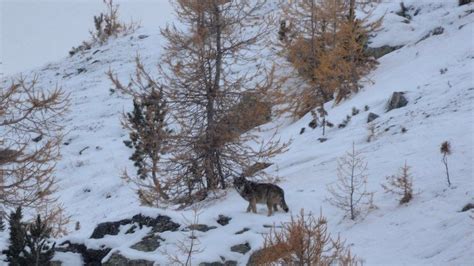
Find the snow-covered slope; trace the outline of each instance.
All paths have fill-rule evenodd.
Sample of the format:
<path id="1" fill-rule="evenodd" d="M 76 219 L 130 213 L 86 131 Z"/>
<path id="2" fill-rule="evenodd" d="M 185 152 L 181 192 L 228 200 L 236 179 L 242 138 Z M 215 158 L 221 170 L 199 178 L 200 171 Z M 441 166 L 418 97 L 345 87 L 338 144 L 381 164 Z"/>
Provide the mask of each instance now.
<path id="1" fill-rule="evenodd" d="M 352 250 L 369 265 L 394 264 L 401 265 L 430 264 L 469 265 L 474 254 L 473 211 L 459 212 L 465 204 L 474 201 L 473 154 L 473 102 L 474 98 L 473 69 L 473 4 L 457 7 L 457 1 L 412 1 L 404 4 L 420 10 L 409 23 L 395 13 L 399 8 L 398 2 L 380 4 L 376 14 L 385 13 L 384 27 L 372 41 L 372 46 L 399 45 L 405 46 L 381 58 L 378 68 L 369 75 L 370 80 L 361 92 L 336 106 L 328 102 L 328 118 L 336 127 L 327 130 L 325 143 L 318 141 L 322 133 L 319 128 L 312 130 L 307 126 L 311 119 L 309 115 L 297 121 L 278 119 L 265 127 L 279 126 L 278 135 L 284 140 L 293 139 L 289 150 L 275 158 L 268 172 L 279 176 L 292 214 L 298 214 L 301 209 L 318 214 L 321 210 L 328 219 L 331 233 L 338 234 L 352 246 Z M 105 45 L 46 66 L 36 71 L 41 86 L 47 87 L 58 84 L 71 94 L 71 109 L 65 121 L 68 133 L 62 151 L 63 157 L 57 168 L 58 194 L 72 220 L 70 234 L 65 238 L 95 248 L 103 244 L 130 258 L 144 258 L 166 266 L 168 262 L 162 252 L 176 253 L 175 242 L 186 237 L 185 233 L 166 232 L 161 235 L 166 241 L 154 252 L 140 252 L 129 248 L 148 232 L 144 229 L 133 235 L 121 234 L 98 240 L 88 239 L 97 223 L 128 218 L 138 213 L 151 215 L 166 214 L 179 223 L 192 216 L 192 210 L 177 211 L 140 206 L 132 186 L 120 179 L 121 171 L 132 166 L 128 158 L 131 151 L 122 144 L 128 133 L 120 127 L 121 112 L 132 108 L 130 99 L 110 90 L 112 86 L 104 73 L 111 67 L 124 81 L 134 72 L 134 58 L 138 52 L 148 69 L 155 70 L 163 40 L 157 30 L 142 29 L 131 36 L 111 41 Z M 195 256 L 194 263 L 219 261 L 221 256 L 244 265 L 251 252 L 244 255 L 229 251 L 232 245 L 248 242 L 254 251 L 263 244 L 262 234 L 269 230 L 262 226 L 289 220 L 290 214 L 279 212 L 267 218 L 265 207 L 259 206 L 257 215 L 245 213 L 246 203 L 232 188 L 220 200 L 206 202 L 199 218 L 200 223 L 219 227 L 198 235 L 203 252 Z M 355 222 L 344 218 L 344 213 L 327 202 L 327 185 L 336 181 L 336 160 L 352 147 L 352 142 L 368 161 L 368 189 L 375 192 L 374 201 L 377 208 Z M 387 175 L 395 174 L 406 161 L 411 167 L 416 195 L 410 204 L 399 206 L 396 198 L 383 192 L 381 185 Z M 449 158 L 452 186 L 448 188 L 439 150 L 440 143 L 446 140 L 451 141 L 453 153 Z M 403 91 L 410 102 L 405 107 L 385 112 L 386 103 L 393 91 Z M 367 117 L 369 111 L 381 116 L 372 122 L 375 126 L 375 138 L 367 143 L 368 130 Z M 339 129 L 337 125 L 350 114 L 353 107 L 361 110 L 345 128 Z M 56 256 L 71 265 L 81 262 L 77 255 L 60 253 Z M 228 225 L 222 227 L 215 222 L 219 213 L 233 218 Z M 6 246 L 6 232 L 0 232 L 0 250 Z M 73 231 L 75 221 L 81 222 L 81 230 Z M 431 31 L 438 27 L 445 29 L 435 36 Z M 234 234 L 245 227 L 251 230 L 242 234 Z M 305 134 L 299 135 L 301 127 L 306 127 Z M 143 39 L 137 37 L 143 34 L 150 36 Z M 371 110 L 364 111 L 366 104 Z M 272 134 L 264 131 L 263 136 Z"/>

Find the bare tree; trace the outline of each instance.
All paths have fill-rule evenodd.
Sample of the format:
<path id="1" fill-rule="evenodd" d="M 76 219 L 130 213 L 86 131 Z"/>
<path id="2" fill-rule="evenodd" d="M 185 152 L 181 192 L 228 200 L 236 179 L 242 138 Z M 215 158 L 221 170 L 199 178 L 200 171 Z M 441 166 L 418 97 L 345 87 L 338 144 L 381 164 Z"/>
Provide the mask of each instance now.
<path id="1" fill-rule="evenodd" d="M 254 257 L 254 261 L 249 264 L 256 265 L 357 265 L 362 264 L 362 261 L 351 253 L 350 249 L 339 238 L 333 238 L 327 231 L 327 219 L 322 214 L 316 218 L 311 214 L 305 215 L 303 209 L 297 217 L 292 216 L 290 222 L 282 224 L 282 228 L 278 230 L 273 227 L 267 235 L 265 235 L 265 240 L 263 248 Z"/>
<path id="2" fill-rule="evenodd" d="M 283 146 L 277 141 L 270 141 L 264 144 L 256 135 L 245 132 L 263 121 L 255 118 L 263 116 L 269 118 L 272 105 L 276 98 L 278 86 L 273 81 L 273 71 L 266 69 L 257 62 L 257 49 L 268 30 L 263 23 L 265 0 L 177 0 L 174 7 L 181 27 L 169 26 L 162 30 L 162 34 L 166 39 L 165 53 L 161 61 L 160 70 L 162 80 L 169 97 L 170 108 L 174 113 L 174 117 L 179 125 L 180 135 L 173 144 L 173 177 L 172 184 L 174 196 L 185 193 L 189 196 L 195 192 L 213 190 L 227 187 L 226 177 L 247 168 L 259 160 L 264 161 L 283 150 Z M 268 103 L 268 108 L 256 109 L 254 114 L 248 111 L 240 113 L 234 111 L 247 97 L 261 103 Z"/>
<path id="3" fill-rule="evenodd" d="M 170 264 L 175 265 L 192 266 L 192 262 L 193 256 L 197 254 L 201 253 L 205 250 L 199 247 L 201 244 L 196 234 L 196 230 L 195 225 L 199 224 L 199 217 L 201 213 L 201 206 L 198 204 L 193 206 L 192 211 L 193 214 L 192 219 L 187 218 L 183 216 L 185 224 L 189 231 L 185 236 L 185 240 L 179 240 L 175 245 L 179 253 L 179 254 L 174 253 L 167 251 L 162 253 L 167 257 Z M 184 257 L 185 259 L 181 258 Z"/>
<path id="4" fill-rule="evenodd" d="M 450 142 L 446 141 L 445 141 L 441 144 L 440 151 L 443 156 L 442 161 L 445 167 L 447 182 L 448 182 L 448 186 L 451 186 L 450 178 L 449 174 L 448 163 L 448 157 L 451 153 L 452 152 Z"/>
<path id="5" fill-rule="evenodd" d="M 372 197 L 373 199 L 373 193 L 367 191 L 366 186 L 368 177 L 366 174 L 367 168 L 367 164 L 361 153 L 355 150 L 355 146 L 353 143 L 352 147 L 352 151 L 348 152 L 344 156 L 339 158 L 338 161 L 337 173 L 338 179 L 335 184 L 328 185 L 328 189 L 332 197 L 328 198 L 328 201 L 334 206 L 339 208 L 348 213 L 351 219 L 354 220 L 360 212 L 362 207 L 366 207 L 370 208 L 373 207 Z"/>
<path id="6" fill-rule="evenodd" d="M 392 193 L 403 197 L 399 200 L 400 204 L 408 203 L 413 197 L 413 181 L 410 172 L 409 173 L 410 168 L 405 161 L 404 167 L 400 168 L 400 172 L 398 175 L 386 176 L 387 184 L 382 184 L 382 188 L 383 187 L 387 193 Z"/>
<path id="7" fill-rule="evenodd" d="M 60 156 L 59 149 L 62 136 L 62 127 L 59 123 L 67 108 L 68 104 L 67 96 L 59 87 L 48 91 L 38 87 L 36 77 L 29 81 L 20 76 L 19 80 L 14 80 L 10 86 L 5 88 L 0 88 L 0 205 L 9 207 L 20 206 L 37 208 L 56 201 L 51 196 L 55 189 L 54 171 L 56 162 Z"/>

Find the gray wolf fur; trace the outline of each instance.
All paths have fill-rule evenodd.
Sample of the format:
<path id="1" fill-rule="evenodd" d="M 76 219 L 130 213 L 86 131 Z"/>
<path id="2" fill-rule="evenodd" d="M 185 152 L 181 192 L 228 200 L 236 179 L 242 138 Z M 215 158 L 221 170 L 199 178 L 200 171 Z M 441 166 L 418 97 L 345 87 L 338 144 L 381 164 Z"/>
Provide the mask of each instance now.
<path id="1" fill-rule="evenodd" d="M 247 180 L 244 176 L 240 176 L 233 179 L 234 186 L 237 191 L 243 198 L 249 202 L 249 204 L 247 208 L 247 212 L 251 212 L 256 213 L 256 203 L 266 204 L 268 208 L 268 216 L 272 216 L 273 212 L 278 210 L 278 205 L 287 213 L 289 209 L 285 201 L 283 189 L 276 185 L 268 183 L 259 183 Z"/>

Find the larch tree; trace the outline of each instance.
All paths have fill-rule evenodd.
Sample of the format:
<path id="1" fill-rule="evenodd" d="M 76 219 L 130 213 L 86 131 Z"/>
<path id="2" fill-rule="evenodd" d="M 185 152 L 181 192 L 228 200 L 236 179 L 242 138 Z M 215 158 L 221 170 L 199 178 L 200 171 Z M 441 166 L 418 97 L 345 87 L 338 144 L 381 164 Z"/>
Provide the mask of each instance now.
<path id="1" fill-rule="evenodd" d="M 56 162 L 60 157 L 59 149 L 62 136 L 62 127 L 59 123 L 67 108 L 68 104 L 67 95 L 59 88 L 48 90 L 38 87 L 36 77 L 29 81 L 22 78 L 13 81 L 10 86 L 0 88 L 0 205 L 10 208 L 18 206 L 40 208 L 56 201 L 50 196 L 55 189 L 54 171 Z"/>
<path id="2" fill-rule="evenodd" d="M 259 160 L 265 160 L 282 151 L 284 147 L 277 140 L 264 143 L 252 134 L 241 134 L 269 119 L 278 86 L 273 81 L 273 69 L 268 69 L 259 61 L 258 50 L 269 31 L 264 22 L 266 0 L 177 0 L 174 6 L 180 26 L 172 25 L 165 28 L 160 31 L 167 41 L 160 67 L 161 78 L 168 93 L 170 109 L 175 110 L 174 117 L 179 125 L 179 137 L 173 142 L 173 176 L 172 181 L 175 195 L 186 193 L 190 195 L 197 191 L 207 191 L 227 187 L 226 178 L 248 167 Z M 254 109 L 244 109 L 246 99 L 256 102 L 249 107 L 261 106 Z"/>
<path id="3" fill-rule="evenodd" d="M 360 79 L 376 66 L 376 61 L 366 54 L 368 36 L 380 25 L 380 20 L 369 24 L 366 18 L 360 20 L 355 17 L 356 2 L 352 0 L 303 0 L 301 1 L 292 1 L 282 4 L 282 22 L 280 30 L 280 55 L 287 59 L 305 83 L 302 89 L 294 92 L 293 97 L 294 114 L 299 118 L 316 107 L 324 109 L 324 103 L 335 98 L 336 104 L 352 93 L 358 91 Z"/>

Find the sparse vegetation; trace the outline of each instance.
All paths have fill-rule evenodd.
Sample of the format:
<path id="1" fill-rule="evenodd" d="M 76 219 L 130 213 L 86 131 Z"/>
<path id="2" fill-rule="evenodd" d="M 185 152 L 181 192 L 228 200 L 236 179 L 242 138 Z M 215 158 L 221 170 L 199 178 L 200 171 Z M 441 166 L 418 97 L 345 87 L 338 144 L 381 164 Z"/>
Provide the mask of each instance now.
<path id="1" fill-rule="evenodd" d="M 132 22 L 128 24 L 120 22 L 118 14 L 119 6 L 118 4 L 114 4 L 113 0 L 102 0 L 106 7 L 106 11 L 94 17 L 94 24 L 95 30 L 90 32 L 92 37 L 93 42 L 101 44 L 105 43 L 108 39 L 112 37 L 123 36 L 133 33 L 137 29 L 139 25 Z"/>
<path id="2" fill-rule="evenodd" d="M 452 151 L 450 142 L 446 141 L 445 141 L 441 144 L 440 151 L 443 156 L 442 161 L 445 167 L 447 182 L 448 182 L 448 186 L 451 186 L 451 184 L 448 166 L 448 156 L 451 155 Z"/>
<path id="3" fill-rule="evenodd" d="M 399 175 L 386 176 L 387 184 L 382 184 L 382 188 L 383 187 L 387 193 L 392 193 L 401 196 L 399 203 L 402 204 L 408 203 L 413 197 L 413 181 L 410 172 L 410 168 L 405 161 L 405 165 L 400 169 Z"/>
<path id="4" fill-rule="evenodd" d="M 327 199 L 332 205 L 343 210 L 353 221 L 360 214 L 363 208 L 369 209 L 374 207 L 373 202 L 373 193 L 367 191 L 366 187 L 368 178 L 366 174 L 367 169 L 367 165 L 361 153 L 355 150 L 355 146 L 353 143 L 352 151 L 348 152 L 343 156 L 338 159 L 337 175 L 338 179 L 335 184 L 329 185 L 328 187 L 331 197 Z"/>
<path id="5" fill-rule="evenodd" d="M 311 214 L 305 215 L 302 209 L 300 213 L 296 218 L 292 216 L 290 222 L 281 224 L 281 230 L 272 227 L 270 231 L 265 237 L 264 245 L 255 258 L 254 265 L 357 265 L 362 264 L 362 260 L 353 255 L 349 249 L 340 238 L 333 238 L 327 231 L 327 219 L 321 214 L 318 218 Z"/>

